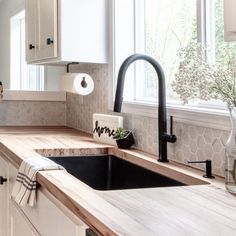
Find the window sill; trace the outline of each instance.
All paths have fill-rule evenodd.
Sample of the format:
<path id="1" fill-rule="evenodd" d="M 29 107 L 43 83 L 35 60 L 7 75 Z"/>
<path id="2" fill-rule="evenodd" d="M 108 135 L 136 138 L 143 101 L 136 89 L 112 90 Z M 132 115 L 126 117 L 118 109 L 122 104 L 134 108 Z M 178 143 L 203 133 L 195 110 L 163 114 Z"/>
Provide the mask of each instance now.
<path id="1" fill-rule="evenodd" d="M 217 129 L 224 130 L 230 130 L 231 124 L 230 126 L 230 121 L 229 114 L 227 110 L 213 109 L 194 107 L 179 105 L 167 105 L 168 116 L 173 116 L 174 121 L 183 123 L 197 126 Z M 155 118 L 158 117 L 158 111 L 157 106 L 153 104 L 149 105 L 148 104 L 132 103 L 124 102 L 122 108 L 122 112 L 124 113 L 137 115 Z"/>
<path id="2" fill-rule="evenodd" d="M 24 91 L 8 90 L 4 90 L 3 95 L 3 100 L 6 101 L 66 101 L 66 92 L 58 91 Z"/>

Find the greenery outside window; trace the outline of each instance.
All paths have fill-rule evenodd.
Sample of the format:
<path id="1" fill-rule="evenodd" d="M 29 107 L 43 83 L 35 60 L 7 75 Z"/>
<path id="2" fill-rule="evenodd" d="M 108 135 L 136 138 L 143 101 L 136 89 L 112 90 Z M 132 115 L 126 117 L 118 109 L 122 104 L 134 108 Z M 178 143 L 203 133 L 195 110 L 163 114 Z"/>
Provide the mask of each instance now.
<path id="1" fill-rule="evenodd" d="M 155 58 L 162 66 L 165 72 L 167 88 L 167 98 L 169 104 L 181 104 L 176 94 L 172 91 L 171 84 L 179 67 L 179 63 L 177 53 L 179 49 L 193 43 L 201 43 L 209 46 L 209 50 L 205 56 L 205 60 L 210 63 L 225 59 L 224 49 L 227 48 L 232 51 L 236 51 L 236 43 L 224 43 L 223 4 L 223 0 L 114 0 L 114 20 L 115 24 L 114 37 L 114 75 L 117 79 L 118 70 L 121 64 L 126 57 L 134 53 L 145 53 Z M 139 61 L 129 68 L 127 75 L 124 96 L 124 100 L 132 103 L 153 104 L 157 103 L 158 91 L 158 84 L 156 74 L 152 67 L 146 62 Z M 195 101 L 190 105 L 212 107 L 222 105 L 222 103 L 217 101 L 207 102 Z"/>

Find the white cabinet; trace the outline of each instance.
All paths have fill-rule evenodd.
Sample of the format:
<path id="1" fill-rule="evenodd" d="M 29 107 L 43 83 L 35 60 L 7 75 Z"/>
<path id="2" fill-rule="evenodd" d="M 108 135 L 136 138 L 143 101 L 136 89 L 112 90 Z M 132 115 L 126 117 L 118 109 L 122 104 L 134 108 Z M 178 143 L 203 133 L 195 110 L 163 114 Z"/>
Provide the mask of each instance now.
<path id="1" fill-rule="evenodd" d="M 41 59 L 45 59 L 56 58 L 57 56 L 57 8 L 58 8 L 57 4 L 57 0 L 39 0 L 38 3 L 38 19 L 39 25 L 38 23 L 39 37 L 39 43 L 38 58 Z"/>
<path id="2" fill-rule="evenodd" d="M 38 232 L 37 231 L 32 224 L 21 210 L 19 206 L 13 201 L 11 199 L 11 194 L 15 181 L 17 173 L 16 169 L 13 165 L 9 163 L 8 168 L 9 173 L 8 174 L 8 195 L 9 203 L 8 207 L 9 211 L 9 217 L 7 225 L 8 229 L 8 234 L 5 235 L 12 236 L 39 236 Z"/>
<path id="3" fill-rule="evenodd" d="M 33 62 L 39 60 L 45 59 L 56 58 L 57 56 L 57 8 L 58 8 L 57 4 L 57 0 L 26 0 L 25 6 L 26 8 L 26 62 Z"/>
<path id="4" fill-rule="evenodd" d="M 36 29 L 37 21 L 36 12 L 37 14 L 37 0 L 30 0 L 25 2 L 26 16 L 25 15 L 27 24 L 25 25 L 26 29 L 25 31 L 26 33 L 26 61 L 32 61 L 36 60 L 36 47 L 38 50 L 38 40 L 37 42 L 38 37 L 37 33 L 39 33 L 34 29 Z"/>
<path id="5" fill-rule="evenodd" d="M 11 203 L 10 206 L 10 236 L 39 236 L 39 234 L 37 232 L 28 220 L 21 212 L 19 208 L 13 203 Z"/>
<path id="6" fill-rule="evenodd" d="M 6 236 L 7 234 L 7 228 L 8 222 L 9 210 L 8 205 L 9 207 L 8 194 L 8 190 L 9 186 L 8 181 L 8 162 L 4 160 L 4 159 L 0 157 L 0 198 L 0 236 Z M 7 181 L 4 181 L 5 180 Z"/>
<path id="7" fill-rule="evenodd" d="M 235 15 L 236 9 L 236 1 L 234 0 L 224 0 L 224 37 L 225 41 L 236 41 L 236 13 Z"/>
<path id="8" fill-rule="evenodd" d="M 107 63 L 108 59 L 108 39 L 107 0 L 26 0 L 26 59 L 28 63 L 37 64 L 65 64 L 73 61 L 77 62 L 96 63 Z"/>
<path id="9" fill-rule="evenodd" d="M 17 169 L 9 162 L 0 157 L 0 175 L 4 176 L 8 180 L 2 185 L 0 185 L 0 236 L 37 236 L 41 235 L 46 236 L 50 236 L 54 235 L 59 236 L 85 236 L 85 231 L 88 227 L 68 210 L 53 196 L 47 192 L 40 189 L 37 193 L 37 204 L 33 207 L 26 206 L 22 207 L 15 203 L 11 198 L 11 194 L 17 174 Z"/>
<path id="10" fill-rule="evenodd" d="M 50 197 L 46 196 L 40 189 L 37 195 L 37 203 L 35 207 L 31 207 L 27 206 L 21 208 L 24 213 L 40 234 L 44 236 L 50 236 L 54 235 L 59 236 L 66 236 L 64 235 L 73 236 L 85 236 L 85 231 L 88 227 L 81 221 L 77 219 L 75 223 L 59 209 L 49 198 L 54 198 L 51 194 Z M 57 201 L 56 199 L 53 201 Z"/>
<path id="11" fill-rule="evenodd" d="M 10 194 L 12 190 L 13 182 L 15 181 L 16 171 L 14 173 L 14 177 L 10 172 L 10 168 L 12 168 L 12 166 L 8 161 L 1 157 L 0 158 L 0 236 L 37 236 L 36 230 L 35 232 L 32 227 L 29 221 L 28 223 L 27 220 L 17 209 L 14 205 L 10 198 Z"/>

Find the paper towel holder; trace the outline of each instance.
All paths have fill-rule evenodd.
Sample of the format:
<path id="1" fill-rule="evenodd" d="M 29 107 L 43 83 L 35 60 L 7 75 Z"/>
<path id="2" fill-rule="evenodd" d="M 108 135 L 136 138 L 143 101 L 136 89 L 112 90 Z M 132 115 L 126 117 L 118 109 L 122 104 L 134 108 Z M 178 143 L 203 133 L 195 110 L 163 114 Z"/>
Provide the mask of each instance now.
<path id="1" fill-rule="evenodd" d="M 84 75 L 81 82 L 81 86 L 84 88 L 88 87 L 87 86 L 87 82 L 85 80 L 86 77 Z"/>
<path id="2" fill-rule="evenodd" d="M 66 69 L 67 67 L 66 71 L 68 74 L 70 69 L 70 65 L 80 64 L 79 63 L 79 62 L 73 62 L 66 64 Z"/>
<path id="3" fill-rule="evenodd" d="M 79 62 L 73 62 L 66 64 L 67 69 L 67 73 L 69 73 L 70 68 L 70 64 L 71 65 L 79 64 Z M 82 87 L 85 88 L 87 87 L 87 83 L 85 79 L 86 79 L 85 75 L 82 79 L 81 84 Z"/>

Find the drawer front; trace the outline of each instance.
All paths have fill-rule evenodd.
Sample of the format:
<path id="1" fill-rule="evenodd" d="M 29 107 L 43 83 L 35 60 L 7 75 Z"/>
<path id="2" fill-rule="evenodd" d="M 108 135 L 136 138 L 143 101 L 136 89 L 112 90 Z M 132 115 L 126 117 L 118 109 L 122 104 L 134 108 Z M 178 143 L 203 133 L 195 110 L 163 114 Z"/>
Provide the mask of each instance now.
<path id="1" fill-rule="evenodd" d="M 57 235 L 58 236 L 85 236 L 85 231 L 87 227 L 81 220 L 77 219 L 73 221 L 58 208 L 52 201 L 54 197 L 50 195 L 50 199 L 39 189 L 37 192 L 37 202 L 35 206 L 31 207 L 27 205 L 24 207 L 19 206 L 23 214 L 28 218 L 31 223 L 40 234 L 40 235 L 47 236 Z M 17 174 L 17 170 L 12 166 L 10 171 L 11 175 L 10 187 L 10 191 L 12 191 L 13 185 Z M 55 201 L 59 201 L 56 198 Z"/>

